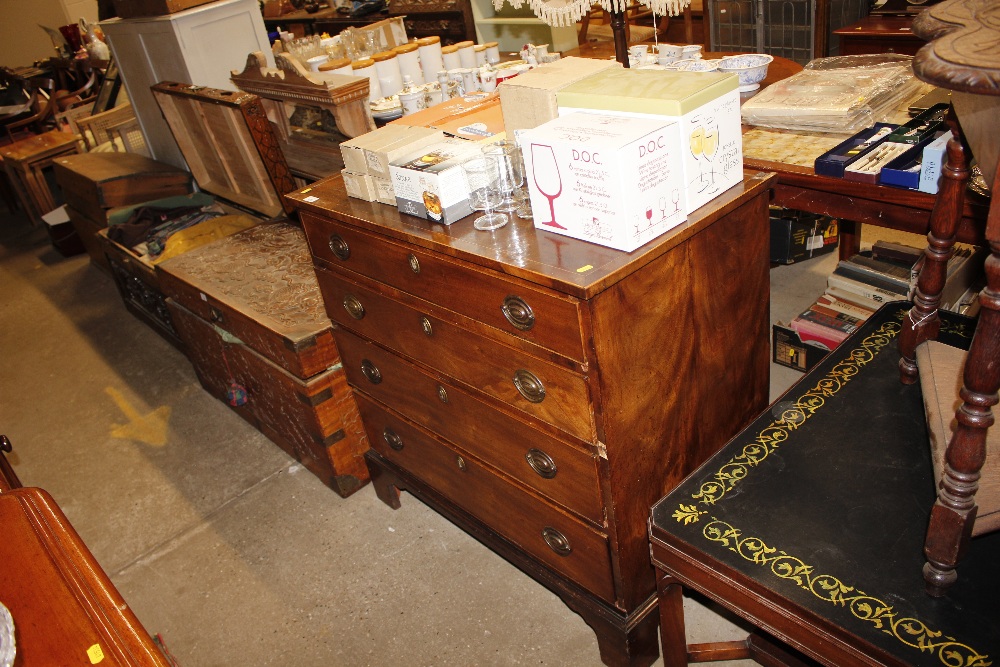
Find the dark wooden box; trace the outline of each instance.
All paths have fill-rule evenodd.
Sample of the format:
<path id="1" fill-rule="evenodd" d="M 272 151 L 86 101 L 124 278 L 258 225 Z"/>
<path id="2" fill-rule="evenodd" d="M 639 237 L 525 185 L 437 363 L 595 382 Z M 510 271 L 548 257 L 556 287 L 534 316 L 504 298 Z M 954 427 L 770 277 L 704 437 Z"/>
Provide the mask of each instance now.
<path id="1" fill-rule="evenodd" d="M 192 192 L 192 177 L 189 172 L 138 154 L 119 152 L 87 153 L 59 158 L 54 161 L 54 169 L 57 181 L 62 189 L 67 204 L 83 215 L 106 226 L 106 211 L 114 207 L 131 205 L 171 196 L 186 194 Z"/>
<path id="2" fill-rule="evenodd" d="M 104 251 L 104 245 L 98 238 L 98 232 L 107 227 L 109 210 L 115 207 L 133 205 L 160 198 L 190 193 L 193 189 L 191 173 L 137 154 L 113 152 L 109 153 L 88 153 L 61 157 L 54 161 L 54 175 L 63 192 L 70 221 L 95 266 L 112 273 Z"/>
<path id="3" fill-rule="evenodd" d="M 255 226 L 163 262 L 157 268 L 161 290 L 169 296 L 172 319 L 204 387 L 219 399 L 234 405 L 228 393 L 236 384 L 245 392 L 244 404 L 232 407 L 344 497 L 355 491 L 368 479 L 363 456 L 368 447 L 353 395 L 349 391 L 302 230 L 293 224 L 280 222 Z"/>

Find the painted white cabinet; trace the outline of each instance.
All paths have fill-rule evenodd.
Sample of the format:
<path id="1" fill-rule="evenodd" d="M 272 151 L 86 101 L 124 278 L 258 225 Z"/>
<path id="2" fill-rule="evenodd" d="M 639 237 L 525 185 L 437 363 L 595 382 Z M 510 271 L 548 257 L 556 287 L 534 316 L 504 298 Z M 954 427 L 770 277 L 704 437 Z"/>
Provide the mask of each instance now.
<path id="1" fill-rule="evenodd" d="M 222 89 L 237 90 L 230 80 L 231 70 L 243 71 L 250 52 L 263 51 L 272 67 L 274 63 L 258 0 L 221 0 L 170 15 L 125 19 L 111 19 L 101 23 L 149 147 L 154 158 L 183 168 L 187 166 L 150 90 L 151 86 L 162 81 L 172 81 Z"/>

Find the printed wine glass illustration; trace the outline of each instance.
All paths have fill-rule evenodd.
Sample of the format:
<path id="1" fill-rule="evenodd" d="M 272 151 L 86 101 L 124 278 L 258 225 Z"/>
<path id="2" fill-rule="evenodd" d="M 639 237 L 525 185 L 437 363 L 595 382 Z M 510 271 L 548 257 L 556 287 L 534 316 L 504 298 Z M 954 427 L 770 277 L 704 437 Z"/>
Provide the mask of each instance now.
<path id="1" fill-rule="evenodd" d="M 672 190 L 671 200 L 674 205 L 674 212 L 676 213 L 679 209 L 680 191 L 676 188 Z"/>
<path id="2" fill-rule="evenodd" d="M 709 184 L 714 184 L 714 157 L 718 149 L 719 143 L 719 131 L 717 126 L 711 126 L 706 130 L 703 142 L 703 154 L 708 161 L 710 168 L 709 172 L 710 180 Z"/>
<path id="3" fill-rule="evenodd" d="M 699 125 L 692 130 L 690 137 L 690 149 L 699 167 L 699 175 L 698 180 L 699 184 L 704 182 L 702 163 L 699 157 L 703 154 L 704 146 L 705 130 L 703 126 Z"/>
<path id="4" fill-rule="evenodd" d="M 541 194 L 548 199 L 550 210 L 550 221 L 542 224 L 562 229 L 567 229 L 556 221 L 554 209 L 554 200 L 562 194 L 562 182 L 554 152 L 552 146 L 531 143 L 533 179 Z"/>

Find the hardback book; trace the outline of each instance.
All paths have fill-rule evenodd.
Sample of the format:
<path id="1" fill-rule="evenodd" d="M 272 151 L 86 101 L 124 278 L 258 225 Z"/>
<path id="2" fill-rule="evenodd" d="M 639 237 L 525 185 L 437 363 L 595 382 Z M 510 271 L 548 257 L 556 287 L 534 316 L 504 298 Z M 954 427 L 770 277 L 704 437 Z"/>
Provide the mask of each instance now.
<path id="1" fill-rule="evenodd" d="M 878 259 L 899 262 L 913 266 L 923 255 L 923 250 L 914 246 L 883 240 L 876 240 L 872 247 L 872 256 Z"/>
<path id="2" fill-rule="evenodd" d="M 908 298 L 908 286 L 904 287 L 861 270 L 858 266 L 845 262 L 841 262 L 828 279 L 828 284 L 833 284 L 843 287 L 849 283 L 853 285 L 853 290 L 866 297 L 880 303 L 888 301 Z M 875 298 L 877 294 L 881 299 Z"/>
<path id="3" fill-rule="evenodd" d="M 797 318 L 790 322 L 790 326 L 799 336 L 803 342 L 807 342 L 818 343 L 827 349 L 831 350 L 838 346 L 846 337 L 847 335 L 832 329 L 810 323 Z"/>
<path id="4" fill-rule="evenodd" d="M 808 309 L 799 315 L 797 319 L 801 319 L 813 322 L 830 328 L 837 329 L 849 334 L 854 332 L 863 321 L 862 319 L 830 309 L 823 305 L 817 302 Z"/>
<path id="5" fill-rule="evenodd" d="M 862 322 L 872 315 L 874 311 L 870 308 L 855 304 L 838 298 L 828 293 L 822 295 L 817 299 L 816 306 L 820 308 L 824 308 L 834 312 L 842 313 L 856 318 L 859 322 Z"/>
<path id="6" fill-rule="evenodd" d="M 832 274 L 828 278 L 827 294 L 839 299 L 874 311 L 890 301 L 898 300 L 898 296 L 890 296 L 872 291 L 870 287 L 856 281 Z"/>
<path id="7" fill-rule="evenodd" d="M 887 288 L 904 296 L 909 296 L 915 281 L 911 274 L 912 267 L 906 267 L 860 254 L 852 256 L 849 260 L 843 260 L 838 263 L 838 268 L 843 268 L 847 275 L 874 285 Z"/>

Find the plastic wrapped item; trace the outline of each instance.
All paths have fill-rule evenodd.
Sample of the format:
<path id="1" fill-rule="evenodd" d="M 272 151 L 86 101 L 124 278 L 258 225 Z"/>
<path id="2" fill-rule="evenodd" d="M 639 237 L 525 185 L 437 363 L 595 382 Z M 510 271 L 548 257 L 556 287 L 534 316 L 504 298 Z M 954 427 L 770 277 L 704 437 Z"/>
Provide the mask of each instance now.
<path id="1" fill-rule="evenodd" d="M 889 118 L 904 100 L 916 94 L 921 84 L 913 76 L 909 57 L 895 54 L 882 54 L 873 56 L 844 56 L 814 60 L 802 71 L 768 87 L 746 102 L 741 109 L 743 122 L 752 125 L 783 129 L 851 134 Z"/>

